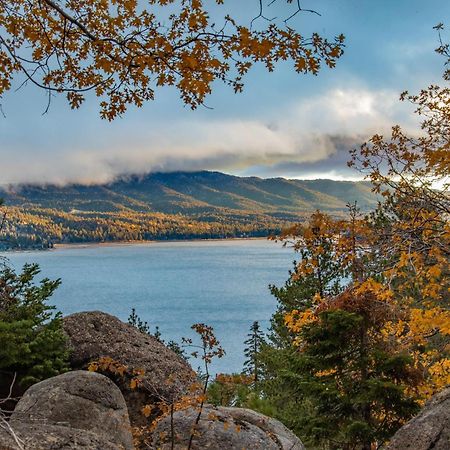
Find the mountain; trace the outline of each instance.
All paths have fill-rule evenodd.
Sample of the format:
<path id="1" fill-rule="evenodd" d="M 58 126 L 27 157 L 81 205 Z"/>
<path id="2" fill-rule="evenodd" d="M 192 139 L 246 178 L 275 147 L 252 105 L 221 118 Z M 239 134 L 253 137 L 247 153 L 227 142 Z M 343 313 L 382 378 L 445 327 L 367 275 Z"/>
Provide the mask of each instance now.
<path id="1" fill-rule="evenodd" d="M 46 246 L 50 243 L 117 240 L 166 239 L 266 235 L 294 222 L 303 220 L 313 211 L 319 209 L 334 215 L 343 215 L 348 202 L 357 201 L 361 209 L 370 211 L 376 204 L 377 199 L 366 182 L 358 182 L 323 180 L 292 180 L 281 178 L 264 179 L 255 177 L 239 177 L 216 172 L 203 171 L 195 172 L 154 173 L 149 175 L 124 177 L 104 185 L 26 185 L 12 186 L 0 192 L 7 206 L 8 219 L 3 234 L 11 246 Z"/>
<path id="2" fill-rule="evenodd" d="M 233 210 L 272 213 L 279 212 L 296 213 L 320 209 L 326 211 L 343 211 L 347 202 L 357 201 L 361 208 L 370 210 L 376 203 L 376 199 L 372 193 L 369 183 L 326 180 L 290 180 L 282 178 L 265 179 L 254 177 L 239 177 L 216 172 L 191 172 L 156 173 L 141 177 L 134 176 L 117 180 L 109 184 L 99 185 L 70 185 L 62 187 L 51 185 L 23 185 L 12 187 L 7 191 L 0 192 L 8 204 L 18 206 L 33 205 L 45 208 L 53 208 L 68 212 L 73 209 L 84 211 L 116 211 L 128 209 L 141 212 L 186 213 L 220 210 L 224 208 Z"/>

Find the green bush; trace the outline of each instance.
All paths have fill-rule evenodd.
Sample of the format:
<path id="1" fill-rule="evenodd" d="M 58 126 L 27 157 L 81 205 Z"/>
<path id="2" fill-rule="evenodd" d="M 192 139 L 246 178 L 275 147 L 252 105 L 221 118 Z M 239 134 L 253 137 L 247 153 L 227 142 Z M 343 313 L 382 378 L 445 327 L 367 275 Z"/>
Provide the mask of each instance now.
<path id="1" fill-rule="evenodd" d="M 52 281 L 48 279 L 44 279 L 38 283 L 33 280 L 40 272 L 38 264 L 26 264 L 23 268 L 22 273 L 18 274 L 11 268 L 5 265 L 0 269 L 0 386 L 6 389 L 14 378 L 21 390 L 43 379 L 62 373 L 67 370 L 68 350 L 66 346 L 66 339 L 62 329 L 62 321 L 61 314 L 54 311 L 55 307 L 47 304 L 48 299 L 60 284 L 60 280 Z"/>

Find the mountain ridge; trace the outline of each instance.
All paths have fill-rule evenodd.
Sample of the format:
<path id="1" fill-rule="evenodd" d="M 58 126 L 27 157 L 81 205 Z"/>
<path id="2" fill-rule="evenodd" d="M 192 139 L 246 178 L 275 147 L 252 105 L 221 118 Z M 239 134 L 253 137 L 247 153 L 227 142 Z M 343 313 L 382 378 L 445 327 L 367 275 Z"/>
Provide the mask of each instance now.
<path id="1" fill-rule="evenodd" d="M 83 184 L 75 183 L 62 186 L 54 184 L 22 184 L 11 186 L 6 189 L 0 189 L 0 193 L 10 205 L 18 205 L 30 202 L 45 207 L 56 204 L 56 199 L 63 196 L 65 203 L 69 200 L 79 202 L 81 197 L 88 194 L 97 196 L 105 201 L 109 198 L 121 198 L 125 203 L 132 201 L 156 206 L 153 211 L 169 212 L 171 206 L 181 201 L 204 207 L 214 208 L 245 209 L 249 206 L 251 210 L 268 211 L 280 208 L 288 212 L 297 211 L 302 208 L 308 210 L 323 209 L 329 211 L 345 209 L 345 203 L 357 200 L 362 209 L 371 209 L 376 203 L 376 198 L 371 192 L 369 183 L 364 181 L 338 181 L 325 179 L 307 180 L 290 179 L 279 177 L 274 178 L 242 177 L 211 171 L 179 172 L 156 172 L 141 176 L 133 175 L 120 177 L 108 183 L 96 184 Z"/>
<path id="2" fill-rule="evenodd" d="M 372 192 L 369 183 L 362 181 L 304 180 L 277 178 L 242 177 L 211 171 L 179 172 L 158 172 L 140 176 L 132 175 L 118 178 L 108 183 L 87 185 L 73 184 L 62 186 L 51 184 L 21 184 L 0 190 L 0 196 L 6 201 L 8 220 L 3 234 L 9 242 L 14 242 L 18 245 L 44 247 L 53 243 L 121 240 L 205 238 L 212 237 L 265 236 L 295 222 L 303 221 L 314 211 L 318 209 L 340 217 L 345 213 L 347 203 L 357 202 L 360 208 L 365 211 L 372 209 L 376 206 L 377 198 Z"/>

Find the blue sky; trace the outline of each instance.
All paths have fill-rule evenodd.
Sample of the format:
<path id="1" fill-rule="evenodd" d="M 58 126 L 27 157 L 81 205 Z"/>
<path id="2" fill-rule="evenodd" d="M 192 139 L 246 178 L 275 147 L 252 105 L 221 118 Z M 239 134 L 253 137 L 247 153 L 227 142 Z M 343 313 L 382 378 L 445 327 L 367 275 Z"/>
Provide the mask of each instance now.
<path id="1" fill-rule="evenodd" d="M 176 91 L 166 88 L 156 92 L 156 100 L 147 104 L 141 109 L 130 109 L 124 117 L 110 123 L 100 120 L 96 100 L 91 98 L 77 111 L 71 111 L 63 98 L 54 98 L 49 113 L 41 115 L 46 105 L 45 94 L 29 86 L 17 92 L 10 91 L 1 101 L 6 117 L 0 117 L 0 183 L 33 182 L 105 182 L 121 174 L 155 171 L 207 169 L 242 175 L 281 176 L 296 178 L 318 178 L 353 179 L 358 175 L 347 169 L 348 150 L 356 146 L 372 133 L 385 131 L 397 122 L 414 132 L 417 126 L 409 106 L 398 102 L 399 93 L 405 89 L 415 91 L 432 83 L 441 82 L 444 60 L 433 52 L 438 42 L 433 26 L 450 18 L 450 0 L 304 0 L 301 6 L 318 10 L 322 16 L 306 13 L 298 14 L 289 24 L 305 34 L 315 31 L 330 37 L 342 33 L 346 36 L 346 50 L 336 69 L 323 71 L 316 77 L 295 74 L 290 64 L 281 64 L 274 73 L 267 73 L 261 66 L 256 68 L 247 76 L 244 94 L 234 95 L 226 86 L 218 85 L 207 103 L 212 109 L 201 108 L 194 112 L 183 106 Z M 248 23 L 257 10 L 257 0 L 225 0 L 225 7 L 213 10 L 216 15 L 230 12 Z M 279 0 L 275 15 L 287 14 L 290 7 Z"/>

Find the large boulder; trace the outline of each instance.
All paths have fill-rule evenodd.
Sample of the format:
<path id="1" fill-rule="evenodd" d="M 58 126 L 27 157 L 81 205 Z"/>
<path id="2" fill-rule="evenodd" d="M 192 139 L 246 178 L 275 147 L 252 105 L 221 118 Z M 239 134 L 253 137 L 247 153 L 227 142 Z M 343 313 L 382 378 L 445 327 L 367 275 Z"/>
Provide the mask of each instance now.
<path id="1" fill-rule="evenodd" d="M 131 430 L 126 403 L 118 387 L 109 379 L 102 375 L 85 371 L 73 371 L 45 380 L 30 387 L 18 403 L 9 421 L 8 427 L 4 427 L 0 437 L 0 448 L 18 448 L 16 438 L 21 441 L 25 449 L 73 449 L 77 448 L 96 449 L 119 449 L 132 450 L 133 446 Z"/>
<path id="2" fill-rule="evenodd" d="M 0 450 L 7 450 L 69 450 L 81 449 L 90 450 L 123 450 L 129 447 L 107 441 L 104 436 L 100 436 L 94 433 L 84 430 L 75 429 L 63 426 L 33 423 L 15 422 L 9 430 L 4 427 L 0 427 Z"/>
<path id="3" fill-rule="evenodd" d="M 278 421 L 251 410 L 240 408 L 216 407 L 209 405 L 204 406 L 199 423 L 195 426 L 196 419 L 198 415 L 198 408 L 192 408 L 175 412 L 173 417 L 174 441 L 174 448 L 178 450 L 187 449 L 192 432 L 194 433 L 191 449 L 209 449 L 232 450 L 238 449 L 271 450 L 305 450 L 303 444 L 294 434 Z M 159 422 L 153 434 L 153 447 L 162 450 L 167 450 L 171 448 L 172 435 L 171 430 L 171 417 L 167 417 Z"/>
<path id="4" fill-rule="evenodd" d="M 446 450 L 450 449 L 450 386 L 432 398 L 425 406 L 419 414 L 399 429 L 390 442 L 387 448 L 389 450 L 405 450 L 409 449 L 420 450 Z"/>
<path id="5" fill-rule="evenodd" d="M 131 390 L 129 380 L 117 377 L 113 379 L 121 390 L 127 404 L 132 425 L 143 425 L 147 421 L 140 411 L 145 404 L 156 403 L 163 400 L 169 403 L 186 393 L 195 381 L 195 374 L 187 362 L 152 336 L 142 333 L 134 327 L 121 321 L 115 317 L 99 311 L 72 314 L 63 319 L 64 330 L 69 338 L 69 344 L 71 348 L 70 362 L 73 369 L 86 369 L 90 362 L 106 356 L 125 365 L 130 369 L 140 369 L 144 371 L 141 388 Z"/>

